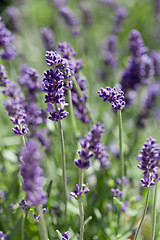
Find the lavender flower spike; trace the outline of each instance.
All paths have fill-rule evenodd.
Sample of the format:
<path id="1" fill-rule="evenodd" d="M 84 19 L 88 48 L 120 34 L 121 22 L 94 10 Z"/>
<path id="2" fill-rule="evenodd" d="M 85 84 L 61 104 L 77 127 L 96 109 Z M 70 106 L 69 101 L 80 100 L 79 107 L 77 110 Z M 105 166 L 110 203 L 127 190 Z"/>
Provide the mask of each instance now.
<path id="1" fill-rule="evenodd" d="M 106 89 L 102 88 L 98 92 L 99 96 L 103 98 L 103 101 L 108 101 L 113 104 L 112 105 L 113 109 L 118 110 L 122 110 L 125 106 L 125 101 L 123 101 L 124 97 L 124 93 L 123 91 L 119 89 L 119 90 L 114 89 L 116 88 L 111 89 L 113 88 L 107 86 Z"/>
<path id="2" fill-rule="evenodd" d="M 155 180 L 158 179 L 159 179 L 158 172 L 158 162 L 160 149 L 158 144 L 155 143 L 157 142 L 154 138 L 150 137 L 151 138 L 148 138 L 146 143 L 143 145 L 138 156 L 139 161 L 140 159 L 140 163 L 138 166 L 142 171 L 143 169 L 143 178 L 141 179 L 142 185 L 142 187 L 146 187 L 148 188 L 153 185 L 155 185 Z"/>
<path id="3" fill-rule="evenodd" d="M 1 231 L 0 232 L 0 239 L 3 240 L 7 240 L 7 235 L 5 234 Z"/>
<path id="4" fill-rule="evenodd" d="M 23 188 L 26 193 L 27 193 L 27 202 L 28 206 L 35 206 L 42 205 L 46 204 L 47 200 L 46 195 L 43 191 L 43 182 L 44 184 L 43 172 L 39 161 L 38 160 L 41 156 L 41 154 L 38 149 L 36 143 L 33 141 L 29 141 L 26 147 L 22 149 L 21 155 L 22 157 L 21 168 L 20 166 L 22 176 L 24 181 L 23 184 Z"/>

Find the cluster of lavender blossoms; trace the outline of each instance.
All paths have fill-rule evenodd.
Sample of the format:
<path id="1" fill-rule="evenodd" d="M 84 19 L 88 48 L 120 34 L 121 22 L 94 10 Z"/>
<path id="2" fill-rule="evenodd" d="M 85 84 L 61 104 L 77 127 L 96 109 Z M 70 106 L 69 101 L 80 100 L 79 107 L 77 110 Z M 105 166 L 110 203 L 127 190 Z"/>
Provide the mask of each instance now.
<path id="1" fill-rule="evenodd" d="M 68 231 L 64 233 L 64 238 L 63 236 L 61 240 L 69 240 L 70 235 L 69 231 Z"/>
<path id="2" fill-rule="evenodd" d="M 17 52 L 14 47 L 13 44 L 14 38 L 12 33 L 6 28 L 4 23 L 1 20 L 1 15 L 0 17 L 0 54 L 2 58 L 3 59 L 8 60 L 12 60 L 17 56 Z"/>
<path id="3" fill-rule="evenodd" d="M 101 88 L 100 91 L 98 91 L 99 96 L 103 98 L 103 101 L 110 101 L 108 102 L 112 103 L 112 108 L 116 110 L 122 110 L 125 106 L 124 96 L 124 92 L 123 91 L 119 89 L 120 90 L 116 90 L 115 88 L 108 87 L 108 86 L 105 88 Z"/>
<path id="4" fill-rule="evenodd" d="M 23 178 L 23 190 L 26 192 L 27 196 L 27 205 L 30 206 L 35 206 L 42 205 L 46 204 L 47 200 L 46 194 L 43 190 L 43 186 L 44 182 L 43 173 L 39 160 L 41 157 L 41 153 L 38 148 L 35 142 L 33 141 L 29 141 L 26 146 L 22 150 L 21 155 L 22 157 L 20 169 L 21 170 L 21 174 Z"/>
<path id="5" fill-rule="evenodd" d="M 2 93 L 9 97 L 5 100 L 4 104 L 9 116 L 14 125 L 15 124 L 14 128 L 12 130 L 15 134 L 19 135 L 23 135 L 27 133 L 29 130 L 26 124 L 25 125 L 26 119 L 26 113 L 25 108 L 26 104 L 24 96 L 21 90 L 17 84 L 9 79 L 8 79 L 6 71 L 3 65 L 0 65 L 0 86 L 4 87 L 3 88 Z"/>
<path id="6" fill-rule="evenodd" d="M 44 72 L 45 77 L 43 80 L 43 90 L 46 94 L 45 97 L 45 101 L 48 105 L 48 108 L 46 109 L 50 114 L 50 115 L 49 119 L 53 121 L 57 121 L 61 120 L 66 117 L 67 117 L 68 113 L 68 112 L 64 110 L 64 107 L 68 105 L 65 101 L 64 90 L 72 87 L 72 83 L 70 69 L 67 64 L 67 61 L 63 58 L 55 51 L 55 52 L 51 51 L 47 51 L 46 54 L 46 59 L 47 65 L 53 68 Z M 55 105 L 55 109 L 54 110 L 53 104 Z M 60 107 L 57 106 L 59 105 Z"/>
<path id="7" fill-rule="evenodd" d="M 61 54 L 63 58 L 65 58 L 73 76 L 74 76 L 81 90 L 82 96 L 79 96 L 79 95 L 76 88 L 75 89 L 74 83 L 71 91 L 71 93 L 73 105 L 75 109 L 74 113 L 76 114 L 74 115 L 84 123 L 90 123 L 91 121 L 91 120 L 88 115 L 88 112 L 85 105 L 88 98 L 87 94 L 86 93 L 87 86 L 86 82 L 86 78 L 82 76 L 79 76 L 79 71 L 82 69 L 83 65 L 82 61 L 83 60 L 74 58 L 76 54 L 76 53 L 72 47 L 66 42 L 64 42 L 58 44 L 58 50 Z"/>
<path id="8" fill-rule="evenodd" d="M 76 189 L 73 190 L 73 192 L 70 192 L 70 196 L 72 199 L 72 197 L 76 199 L 77 199 L 83 195 L 84 194 L 86 194 L 90 191 L 88 187 L 88 184 L 83 184 L 81 190 L 80 187 L 77 183 L 76 185 Z"/>
<path id="9" fill-rule="evenodd" d="M 129 36 L 129 48 L 132 54 L 132 55 L 129 60 L 128 65 L 124 71 L 122 77 L 121 82 L 122 90 L 125 91 L 126 95 L 127 104 L 132 104 L 131 93 L 132 93 L 138 89 L 142 84 L 146 84 L 148 83 L 148 79 L 152 78 L 155 72 L 152 58 L 147 55 L 147 51 L 148 51 L 147 47 L 145 47 L 140 32 L 136 30 L 132 30 Z"/>
<path id="10" fill-rule="evenodd" d="M 160 154 L 160 150 L 159 145 L 155 142 L 158 142 L 153 138 L 151 137 L 147 139 L 147 141 L 142 147 L 138 156 L 139 161 L 140 159 L 140 163 L 138 166 L 143 172 L 143 178 L 141 179 L 142 185 L 142 187 L 146 187 L 148 188 L 156 183 L 155 181 L 160 179 L 158 171 L 159 165 Z"/>
<path id="11" fill-rule="evenodd" d="M 75 161 L 76 166 L 81 169 L 87 169 L 90 165 L 90 158 L 94 156 L 100 163 L 102 168 L 107 169 L 108 169 L 109 165 L 109 163 L 107 151 L 105 146 L 102 142 L 101 144 L 101 138 L 104 131 L 104 127 L 101 123 L 97 123 L 95 126 L 94 124 L 90 132 L 84 136 L 80 143 L 82 148 L 82 149 L 78 151 L 78 155 L 79 157 Z"/>

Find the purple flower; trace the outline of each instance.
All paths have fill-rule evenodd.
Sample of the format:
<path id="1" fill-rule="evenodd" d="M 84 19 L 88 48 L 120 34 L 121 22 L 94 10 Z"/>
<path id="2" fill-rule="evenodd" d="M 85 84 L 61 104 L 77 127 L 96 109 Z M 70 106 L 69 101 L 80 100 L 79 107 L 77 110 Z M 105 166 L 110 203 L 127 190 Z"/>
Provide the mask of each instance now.
<path id="1" fill-rule="evenodd" d="M 116 90 L 114 87 L 113 89 L 110 87 L 106 87 L 106 89 L 102 88 L 98 92 L 99 96 L 103 98 L 103 101 L 108 101 L 113 104 L 112 105 L 113 109 L 118 110 L 122 110 L 125 106 L 125 102 L 123 101 L 124 97 L 124 93 L 123 91 L 119 89 L 120 90 Z"/>
<path id="2" fill-rule="evenodd" d="M 59 10 L 60 13 L 64 20 L 65 20 L 66 24 L 73 27 L 73 26 L 77 26 L 79 25 L 79 21 L 78 19 L 71 10 L 67 7 L 63 6 L 64 7 L 60 7 Z"/>
<path id="3" fill-rule="evenodd" d="M 8 79 L 7 73 L 4 66 L 1 64 L 0 65 L 0 86 L 5 87 L 7 82 L 7 78 Z"/>
<path id="4" fill-rule="evenodd" d="M 0 239 L 3 240 L 7 240 L 7 235 L 5 234 L 1 231 L 0 232 Z"/>
<path id="5" fill-rule="evenodd" d="M 108 203 L 107 204 L 107 210 L 110 211 L 111 211 L 113 207 L 112 208 L 112 204 Z"/>
<path id="6" fill-rule="evenodd" d="M 36 137 L 38 139 L 42 146 L 44 146 L 46 149 L 47 152 L 50 148 L 51 144 L 50 139 L 48 135 L 49 132 L 47 128 L 42 128 L 44 129 L 36 130 L 35 134 L 34 132 L 34 137 Z"/>
<path id="7" fill-rule="evenodd" d="M 104 131 L 104 126 L 100 123 L 95 124 L 97 125 L 93 125 L 91 131 L 86 135 L 84 137 L 80 142 L 82 149 L 78 151 L 78 155 L 79 157 L 75 161 L 76 166 L 81 169 L 87 169 L 90 165 L 90 158 L 94 156 L 95 156 L 95 158 L 99 160 L 101 164 L 101 166 L 107 169 L 109 165 L 108 158 L 108 157 L 105 146 L 101 143 L 101 137 Z"/>
<path id="8" fill-rule="evenodd" d="M 83 183 L 82 188 L 81 190 L 78 184 L 76 184 L 76 189 L 72 192 L 70 192 L 70 196 L 75 198 L 76 199 L 77 199 L 83 195 L 84 194 L 86 194 L 90 191 L 88 187 L 88 184 L 84 184 Z"/>
<path id="9" fill-rule="evenodd" d="M 67 0 L 53 0 L 53 4 L 57 6 L 58 7 L 60 7 L 66 5 Z"/>
<path id="10" fill-rule="evenodd" d="M 11 29 L 13 29 L 13 31 L 18 32 L 22 30 L 22 17 L 20 12 L 17 7 L 13 6 L 8 6 L 5 10 L 5 12 L 7 16 L 8 20 L 8 24 Z"/>
<path id="11" fill-rule="evenodd" d="M 129 202 L 125 201 L 122 206 L 121 210 L 123 211 L 121 212 L 125 212 L 128 206 L 129 206 Z"/>
<path id="12" fill-rule="evenodd" d="M 41 36 L 45 47 L 47 51 L 53 50 L 53 49 L 55 46 L 55 39 L 54 34 L 50 27 L 43 27 L 41 30 Z"/>
<path id="13" fill-rule="evenodd" d="M 118 146 L 114 143 L 110 143 L 108 146 L 108 148 L 109 152 L 113 154 L 117 159 L 120 159 L 120 150 Z"/>
<path id="14" fill-rule="evenodd" d="M 99 0 L 99 4 L 100 3 L 107 5 L 109 8 L 113 9 L 116 9 L 117 7 L 117 3 L 113 0 Z"/>
<path id="15" fill-rule="evenodd" d="M 83 17 L 84 26 L 89 27 L 91 26 L 93 22 L 93 18 L 91 10 L 91 5 L 88 3 L 84 1 L 80 2 L 80 7 L 82 11 Z"/>
<path id="16" fill-rule="evenodd" d="M 147 78 L 145 79 L 150 78 L 154 75 L 154 67 L 152 59 L 145 54 L 141 57 L 140 70 L 140 76 L 143 78 Z"/>
<path id="17" fill-rule="evenodd" d="M 57 49 L 61 54 L 62 57 L 66 59 L 71 60 L 76 54 L 76 53 L 73 48 L 74 47 L 72 47 L 66 42 L 62 42 L 64 43 L 58 43 L 58 49 Z"/>
<path id="18" fill-rule="evenodd" d="M 39 160 L 41 157 L 41 153 L 38 148 L 35 142 L 30 140 L 27 144 L 27 146 L 23 148 L 21 153 L 22 159 L 20 168 L 22 177 L 23 177 L 23 189 L 27 194 L 27 202 L 28 206 L 33 206 L 42 205 L 46 204 L 47 200 L 46 193 L 43 192 L 43 186 L 44 182 L 43 173 Z"/>
<path id="19" fill-rule="evenodd" d="M 121 190 L 117 188 L 117 189 L 112 188 L 111 191 L 112 192 L 114 197 L 118 197 L 118 196 L 122 197 L 123 193 L 124 192 L 120 191 Z"/>
<path id="20" fill-rule="evenodd" d="M 113 28 L 113 32 L 116 34 L 118 34 L 120 32 L 120 28 L 122 24 L 122 23 L 127 16 L 128 16 L 128 12 L 127 9 L 121 7 L 117 7 L 115 13 L 114 30 Z"/>
<path id="21" fill-rule="evenodd" d="M 150 56 L 153 62 L 155 73 L 156 76 L 159 76 L 160 74 L 160 55 L 157 51 L 153 50 L 150 54 Z"/>
<path id="22" fill-rule="evenodd" d="M 158 173 L 157 172 L 158 168 L 158 164 L 159 154 L 160 149 L 158 144 L 156 144 L 157 141 L 153 138 L 151 137 L 147 139 L 147 141 L 142 147 L 138 156 L 139 161 L 140 159 L 140 163 L 138 166 L 143 172 L 143 178 L 141 179 L 142 185 L 142 187 L 146 187 L 148 188 L 153 185 L 155 185 L 155 181 L 158 177 Z"/>
<path id="23" fill-rule="evenodd" d="M 98 143 L 100 144 L 97 144 L 95 152 L 95 158 L 100 161 L 101 167 L 102 168 L 106 170 L 109 168 L 110 163 L 108 157 L 108 155 L 106 147 L 103 143 Z"/>
<path id="24" fill-rule="evenodd" d="M 4 201 L 8 199 L 6 198 L 4 190 L 0 190 L 0 198 Z"/>
<path id="25" fill-rule="evenodd" d="M 110 35 L 107 39 L 103 47 L 103 57 L 106 64 L 113 68 L 116 68 L 118 64 L 117 59 L 117 37 L 114 35 Z"/>
<path id="26" fill-rule="evenodd" d="M 129 37 L 129 48 L 133 55 L 133 56 L 138 57 L 140 57 L 148 51 L 148 50 L 144 45 L 144 43 L 142 39 L 141 35 L 139 31 L 134 29 L 134 30 L 131 31 Z"/>
<path id="27" fill-rule="evenodd" d="M 36 98 L 36 91 L 41 90 L 41 77 L 39 73 L 38 74 L 37 70 L 26 65 L 23 65 L 21 68 L 20 76 L 18 80 L 20 84 L 27 87 L 28 88 L 29 96 L 31 100 L 35 100 Z"/>
<path id="28" fill-rule="evenodd" d="M 64 233 L 64 238 L 63 236 L 61 240 L 69 240 L 70 235 L 69 231 L 68 231 Z"/>
<path id="29" fill-rule="evenodd" d="M 26 203 L 25 199 L 22 199 L 20 203 L 19 204 L 20 208 L 25 212 L 27 212 L 28 208 L 27 201 Z"/>

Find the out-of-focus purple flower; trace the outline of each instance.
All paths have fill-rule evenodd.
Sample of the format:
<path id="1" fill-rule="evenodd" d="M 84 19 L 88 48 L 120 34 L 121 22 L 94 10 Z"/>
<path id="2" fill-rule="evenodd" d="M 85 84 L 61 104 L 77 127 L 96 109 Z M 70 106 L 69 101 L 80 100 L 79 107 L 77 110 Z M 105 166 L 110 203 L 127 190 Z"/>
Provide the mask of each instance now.
<path id="1" fill-rule="evenodd" d="M 64 233 L 64 238 L 63 236 L 61 240 L 69 240 L 70 235 L 69 231 L 68 231 Z"/>
<path id="2" fill-rule="evenodd" d="M 118 64 L 117 57 L 117 37 L 114 35 L 110 35 L 107 39 L 104 45 L 102 50 L 103 58 L 106 64 L 113 68 L 116 68 Z"/>
<path id="3" fill-rule="evenodd" d="M 137 195 L 139 196 L 136 196 L 136 200 L 134 201 L 138 202 L 142 200 L 142 196 L 141 195 Z"/>
<path id="4" fill-rule="evenodd" d="M 41 30 L 41 36 L 46 50 L 50 51 L 51 49 L 52 51 L 55 46 L 55 37 L 53 32 L 50 27 L 43 27 Z"/>
<path id="5" fill-rule="evenodd" d="M 27 202 L 28 206 L 33 206 L 42 205 L 46 204 L 47 200 L 46 194 L 43 190 L 43 186 L 44 182 L 43 173 L 39 160 L 41 157 L 41 153 L 38 148 L 35 142 L 33 141 L 29 141 L 26 146 L 26 147 L 23 148 L 21 153 L 22 159 L 20 168 L 22 177 L 23 177 L 24 182 L 23 183 L 23 189 L 27 194 Z"/>
<path id="6" fill-rule="evenodd" d="M 15 134 L 22 135 L 26 134 L 28 131 L 27 125 L 25 124 L 26 114 L 25 108 L 26 104 L 25 101 L 24 96 L 21 91 L 18 85 L 10 80 L 7 80 L 5 89 L 1 92 L 4 94 L 10 97 L 11 98 L 6 99 L 4 103 L 4 104 L 12 122 L 14 123 L 12 124 L 16 124 L 14 128 L 12 129 Z"/>
<path id="7" fill-rule="evenodd" d="M 5 13 L 7 16 L 8 20 L 8 24 L 9 28 L 10 28 L 14 31 L 17 32 L 21 31 L 22 27 L 22 17 L 20 12 L 17 7 L 13 6 L 9 6 L 5 9 Z"/>
<path id="8" fill-rule="evenodd" d="M 62 42 L 64 43 L 58 43 L 58 49 L 57 49 L 61 54 L 62 57 L 66 59 L 71 60 L 76 54 L 76 53 L 73 48 L 74 47 L 72 47 L 66 42 Z"/>
<path id="9" fill-rule="evenodd" d="M 141 105 L 141 110 L 136 123 L 138 126 L 143 128 L 145 125 L 145 124 L 144 120 L 148 118 L 151 114 L 151 111 L 155 105 L 157 96 L 159 95 L 160 91 L 160 86 L 158 82 L 155 82 L 155 83 L 148 85 L 148 88 L 144 98 Z"/>
<path id="10" fill-rule="evenodd" d="M 53 0 L 53 4 L 57 6 L 57 7 L 61 7 L 65 5 L 66 5 L 67 1 L 68 0 Z"/>
<path id="11" fill-rule="evenodd" d="M 101 168 L 105 169 L 106 171 L 109 167 L 110 163 L 108 157 L 107 149 L 105 145 L 102 143 L 101 143 L 97 144 L 97 145 L 95 153 L 95 157 L 98 161 L 99 159 L 100 165 L 101 163 Z"/>
<path id="12" fill-rule="evenodd" d="M 105 89 L 103 88 L 100 89 L 100 91 L 98 91 L 99 96 L 103 98 L 103 101 L 108 101 L 113 104 L 112 105 L 113 109 L 118 110 L 122 110 L 125 106 L 124 96 L 124 92 L 121 89 L 117 90 L 114 88 L 108 87 L 108 85 Z"/>
<path id="13" fill-rule="evenodd" d="M 128 206 L 129 206 L 129 202 L 125 201 L 122 206 L 121 210 L 123 211 L 121 212 L 125 212 Z"/>
<path id="14" fill-rule="evenodd" d="M 118 196 L 122 197 L 123 193 L 120 189 L 117 188 L 117 189 L 112 188 L 111 191 L 112 192 L 114 197 L 118 197 Z"/>
<path id="15" fill-rule="evenodd" d="M 0 49 L 1 47 L 0 53 L 1 57 L 6 60 L 12 60 L 17 56 L 17 52 L 14 47 L 13 44 L 14 38 L 11 32 L 6 28 L 4 23 L 1 21 L 1 17 L 0 20 Z"/>
<path id="16" fill-rule="evenodd" d="M 129 183 L 129 179 L 126 178 L 126 176 L 123 176 L 123 183 L 124 185 L 128 185 Z"/>
<path id="17" fill-rule="evenodd" d="M 119 178 L 117 178 L 116 181 L 117 184 L 120 185 L 121 185 L 121 179 Z"/>
<path id="18" fill-rule="evenodd" d="M 37 70 L 26 65 L 22 65 L 20 73 L 20 78 L 19 76 L 18 82 L 22 85 L 27 87 L 28 88 L 29 96 L 31 100 L 35 100 L 36 96 L 34 95 L 36 95 L 36 91 L 41 90 L 41 77 L 39 73 L 38 74 Z"/>
<path id="19" fill-rule="evenodd" d="M 128 15 L 128 12 L 126 8 L 118 7 L 117 6 L 115 13 L 115 18 L 113 32 L 116 34 L 118 34 L 120 31 L 121 26 L 124 20 Z"/>
<path id="20" fill-rule="evenodd" d="M 129 48 L 131 52 L 134 57 L 140 57 L 148 51 L 148 48 L 145 47 L 144 44 L 143 40 L 139 31 L 134 29 L 130 32 L 129 39 Z"/>
<path id="21" fill-rule="evenodd" d="M 65 6 L 61 7 L 60 8 L 59 10 L 61 15 L 64 19 L 67 25 L 72 26 L 77 26 L 79 25 L 79 21 L 78 19 L 71 10 L 67 7 L 63 7 Z"/>
<path id="22" fill-rule="evenodd" d="M 32 129 L 32 131 L 36 129 L 37 125 L 41 124 L 42 122 L 43 124 L 43 119 L 42 112 L 38 105 L 36 103 L 32 102 L 31 104 L 27 105 L 26 110 L 26 121 L 30 129 Z"/>
<path id="23" fill-rule="evenodd" d="M 156 76 L 159 76 L 160 74 L 160 53 L 156 52 L 158 51 L 153 50 L 150 54 L 150 56 L 153 62 L 155 73 Z"/>
<path id="24" fill-rule="evenodd" d="M 118 5 L 117 4 L 114 0 L 98 0 L 98 2 L 104 4 L 110 8 L 112 9 L 116 9 Z"/>
<path id="25" fill-rule="evenodd" d="M 0 198 L 4 201 L 7 199 L 5 195 L 5 191 L 4 190 L 0 190 Z"/>
<path id="26" fill-rule="evenodd" d="M 11 203 L 9 207 L 11 211 L 12 210 L 13 210 L 15 205 L 16 204 Z"/>
<path id="27" fill-rule="evenodd" d="M 120 150 L 118 146 L 114 143 L 110 143 L 108 146 L 108 151 L 114 155 L 117 159 L 120 159 Z"/>
<path id="28" fill-rule="evenodd" d="M 47 152 L 49 150 L 51 145 L 50 138 L 48 136 L 48 129 L 46 128 L 42 128 L 44 129 L 36 130 L 36 133 L 35 131 L 34 136 L 38 139 L 42 146 L 44 146 L 46 149 Z"/>
<path id="29" fill-rule="evenodd" d="M 5 234 L 1 231 L 0 232 L 0 239 L 3 240 L 7 240 L 7 235 Z"/>
<path id="30" fill-rule="evenodd" d="M 141 77 L 146 79 L 151 78 L 154 74 L 154 67 L 152 59 L 145 54 L 141 57 L 140 70 L 140 75 Z"/>
<path id="31" fill-rule="evenodd" d="M 108 160 L 107 155 L 106 149 L 104 145 L 101 145 L 101 137 L 104 131 L 104 127 L 101 123 L 97 123 L 95 126 L 94 124 L 90 132 L 86 135 L 84 137 L 81 141 L 80 143 L 82 148 L 81 151 L 79 149 L 78 154 L 79 158 L 75 160 L 75 163 L 78 168 L 83 169 L 87 169 L 90 165 L 90 158 L 94 156 L 100 161 L 102 167 L 108 168 L 109 164 Z"/>
<path id="32" fill-rule="evenodd" d="M 113 207 L 112 208 L 112 204 L 108 203 L 107 204 L 107 210 L 110 211 L 111 211 Z"/>
<path id="33" fill-rule="evenodd" d="M 155 185 L 155 181 L 158 177 L 158 163 L 159 153 L 160 149 L 158 144 L 155 142 L 157 142 L 154 138 L 150 137 L 151 138 L 147 138 L 147 142 L 143 145 L 138 156 L 139 161 L 140 159 L 140 163 L 138 166 L 143 172 L 143 178 L 141 179 L 142 185 L 142 187 L 146 187 L 148 188 L 153 185 Z"/>
<path id="34" fill-rule="evenodd" d="M 86 194 L 90 191 L 88 187 L 88 184 L 84 184 L 83 183 L 82 188 L 81 190 L 78 184 L 76 184 L 76 189 L 72 191 L 74 192 L 70 192 L 70 197 L 75 197 L 73 198 L 77 199 L 83 195 L 84 194 Z"/>
<path id="35" fill-rule="evenodd" d="M 1 64 L 0 65 L 0 86 L 5 87 L 6 85 L 6 84 L 8 77 L 7 73 L 4 66 Z"/>
<path id="36" fill-rule="evenodd" d="M 19 204 L 20 208 L 25 212 L 27 212 L 28 208 L 27 201 L 26 203 L 25 199 L 22 199 L 20 203 Z"/>
<path id="37" fill-rule="evenodd" d="M 81 29 L 79 20 L 73 12 L 67 7 L 63 6 L 59 8 L 59 12 L 62 17 L 67 25 L 71 27 L 71 31 L 72 35 L 77 36 L 81 34 Z"/>

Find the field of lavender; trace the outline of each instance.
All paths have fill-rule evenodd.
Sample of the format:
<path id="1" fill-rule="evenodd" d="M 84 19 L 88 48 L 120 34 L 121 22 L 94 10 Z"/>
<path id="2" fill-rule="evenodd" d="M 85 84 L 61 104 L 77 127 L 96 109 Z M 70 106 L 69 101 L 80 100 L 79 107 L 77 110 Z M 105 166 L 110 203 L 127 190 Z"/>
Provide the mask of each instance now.
<path id="1" fill-rule="evenodd" d="M 160 179 L 160 141 L 159 137 L 160 129 L 160 22 L 160 0 L 50 0 L 0 0 L 0 7 L 0 240 L 138 240 L 160 240 L 160 195 L 158 183 Z"/>

